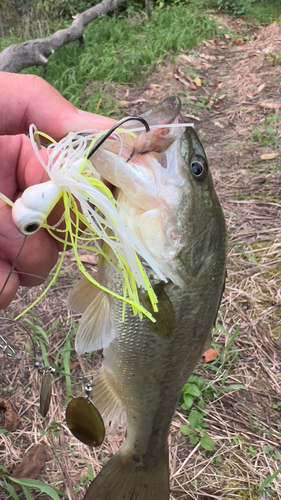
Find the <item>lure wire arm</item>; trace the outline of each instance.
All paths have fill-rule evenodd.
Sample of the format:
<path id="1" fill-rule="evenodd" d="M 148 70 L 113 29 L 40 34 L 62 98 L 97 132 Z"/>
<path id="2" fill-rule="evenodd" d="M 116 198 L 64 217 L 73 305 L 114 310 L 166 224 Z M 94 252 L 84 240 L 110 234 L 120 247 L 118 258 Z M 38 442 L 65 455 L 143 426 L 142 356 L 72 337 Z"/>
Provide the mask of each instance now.
<path id="1" fill-rule="evenodd" d="M 36 346 L 31 334 L 26 327 L 17 321 L 11 319 L 6 317 L 0 317 L 0 320 L 7 321 L 23 329 L 25 332 L 29 337 L 32 343 L 33 351 L 33 356 L 34 364 L 36 361 Z M 3 348 L 1 344 L 0 343 L 0 347 L 4 353 L 7 348 L 9 348 L 16 356 L 16 354 L 14 350 L 2 336 L 1 334 L 0 337 L 3 342 L 7 346 Z"/>
<path id="2" fill-rule="evenodd" d="M 55 375 L 69 377 L 78 381 L 81 381 L 87 396 L 90 394 L 93 386 L 93 382 L 92 375 L 82 375 L 78 376 L 66 373 L 55 368 L 51 366 L 46 366 L 41 362 L 37 359 L 36 350 L 36 345 L 34 340 L 31 334 L 26 327 L 17 321 L 13 320 L 9 318 L 0 316 L 0 320 L 7 321 L 23 329 L 30 339 L 32 343 L 33 353 L 34 368 L 42 375 L 49 373 Z M 8 343 L 4 337 L 0 333 L 0 349 L 9 357 L 14 357 L 21 360 L 21 355 L 16 353 L 13 347 Z"/>
<path id="3" fill-rule="evenodd" d="M 129 116 L 131 117 L 126 117 L 118 122 L 102 136 L 100 140 L 94 145 L 90 151 L 87 156 L 87 160 L 96 152 L 105 141 L 107 139 L 113 134 L 115 130 L 125 123 L 129 121 L 137 121 L 141 122 L 144 126 L 147 132 L 151 131 L 150 130 L 149 124 L 147 122 L 143 117 L 135 117 Z"/>

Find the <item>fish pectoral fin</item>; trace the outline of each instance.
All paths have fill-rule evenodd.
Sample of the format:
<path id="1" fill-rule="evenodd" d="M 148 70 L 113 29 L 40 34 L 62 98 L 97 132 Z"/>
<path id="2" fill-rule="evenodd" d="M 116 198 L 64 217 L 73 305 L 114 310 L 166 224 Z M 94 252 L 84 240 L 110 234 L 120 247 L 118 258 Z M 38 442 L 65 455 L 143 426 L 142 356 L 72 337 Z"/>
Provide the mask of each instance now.
<path id="1" fill-rule="evenodd" d="M 93 403 L 98 409 L 102 416 L 107 433 L 113 434 L 117 423 L 119 427 L 124 427 L 126 423 L 126 413 L 110 381 L 111 375 L 110 369 L 103 366 L 98 370 L 97 377 L 94 382 L 91 397 Z M 112 375 L 114 377 L 113 372 Z"/>
<path id="2" fill-rule="evenodd" d="M 76 283 L 71 291 L 68 296 L 67 301 L 67 306 L 74 312 L 78 313 L 83 314 L 87 308 L 91 303 L 94 299 L 99 291 L 99 289 L 95 286 L 87 279 L 83 277 L 83 278 Z M 97 274 L 95 274 L 95 279 L 97 282 Z"/>
<path id="3" fill-rule="evenodd" d="M 148 295 L 144 292 L 139 294 L 141 303 L 147 310 L 151 312 L 156 320 L 151 326 L 153 333 L 165 340 L 169 339 L 173 332 L 175 327 L 175 315 L 174 311 L 173 306 L 168 296 L 165 291 L 165 282 L 161 282 L 153 286 L 154 290 L 158 299 L 158 312 L 154 314 Z"/>
<path id="4" fill-rule="evenodd" d="M 168 452 L 163 454 L 164 455 L 156 465 L 145 468 L 141 466 L 136 456 L 132 453 L 122 453 L 122 448 L 108 462 L 91 484 L 85 495 L 84 500 L 169 500 L 169 481 L 168 458 Z"/>
<path id="5" fill-rule="evenodd" d="M 116 335 L 116 333 L 110 313 L 110 300 L 108 294 L 107 294 L 101 290 L 98 290 L 95 297 L 86 309 L 81 319 L 75 341 L 75 348 L 78 354 L 82 354 L 86 352 L 91 352 L 108 347 Z"/>

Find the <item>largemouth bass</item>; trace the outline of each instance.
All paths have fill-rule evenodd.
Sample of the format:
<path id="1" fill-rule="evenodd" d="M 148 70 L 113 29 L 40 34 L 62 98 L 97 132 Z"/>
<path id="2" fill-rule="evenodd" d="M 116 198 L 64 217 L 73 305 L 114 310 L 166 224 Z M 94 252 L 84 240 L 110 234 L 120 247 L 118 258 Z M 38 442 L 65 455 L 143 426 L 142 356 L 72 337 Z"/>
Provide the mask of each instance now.
<path id="1" fill-rule="evenodd" d="M 159 134 L 151 140 L 137 140 L 137 144 L 127 145 L 129 159 L 136 155 L 133 165 L 111 151 L 99 150 L 91 162 L 113 188 L 122 219 L 142 241 L 145 246 L 167 271 L 168 282 L 160 281 L 146 265 L 147 274 L 158 298 L 158 313 L 152 313 L 157 322 L 134 315 L 130 307 L 126 306 L 125 319 L 122 323 L 122 302 L 94 287 L 84 279 L 74 287 L 69 299 L 72 309 L 83 313 L 76 341 L 76 348 L 79 353 L 92 351 L 103 347 L 103 364 L 94 383 L 92 399 L 107 425 L 117 422 L 121 425 L 126 417 L 127 433 L 126 438 L 120 449 L 108 462 L 86 492 L 85 500 L 169 500 L 168 436 L 170 424 L 184 384 L 192 372 L 210 338 L 219 306 L 225 278 L 226 246 L 226 229 L 223 213 L 214 188 L 205 153 L 196 133 L 192 128 L 180 127 L 167 133 L 169 143 L 165 142 L 166 134 Z M 180 101 L 176 98 L 169 98 L 144 116 L 148 123 L 180 123 L 184 121 L 180 113 Z M 121 273 L 106 261 L 100 265 L 97 278 L 100 283 L 122 295 L 123 283 Z M 142 303 L 148 310 L 151 306 L 146 291 L 139 289 L 139 295 Z"/>

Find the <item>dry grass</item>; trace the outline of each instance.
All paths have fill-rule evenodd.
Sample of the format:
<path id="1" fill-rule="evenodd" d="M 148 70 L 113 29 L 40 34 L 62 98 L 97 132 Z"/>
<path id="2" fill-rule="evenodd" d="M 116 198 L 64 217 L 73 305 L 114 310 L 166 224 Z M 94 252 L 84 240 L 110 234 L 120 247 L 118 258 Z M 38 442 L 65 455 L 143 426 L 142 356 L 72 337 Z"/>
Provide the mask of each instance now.
<path id="1" fill-rule="evenodd" d="M 206 422 L 210 425 L 208 432 L 216 443 L 215 453 L 202 452 L 199 445 L 192 447 L 181 434 L 179 428 L 187 422 L 187 414 L 179 409 L 172 422 L 170 442 L 171 499 L 193 499 L 197 500 L 220 499 L 274 500 L 281 498 L 281 481 L 279 476 L 271 482 L 265 493 L 258 493 L 258 489 L 267 477 L 281 467 L 281 435 L 280 410 L 272 408 L 281 400 L 281 190 L 280 164 L 278 158 L 268 162 L 259 160 L 262 153 L 277 152 L 276 146 L 265 146 L 257 140 L 253 142 L 253 125 L 262 125 L 266 115 L 276 111 L 258 107 L 258 102 L 280 102 L 281 67 L 273 67 L 267 57 L 268 52 L 277 53 L 281 50 L 281 28 L 275 25 L 263 30 L 255 39 L 239 48 L 233 46 L 226 40 L 203 46 L 200 52 L 216 58 L 209 68 L 202 66 L 200 70 L 205 78 L 212 81 L 213 87 L 202 86 L 194 95 L 198 101 L 203 96 L 213 102 L 211 111 L 196 109 L 201 120 L 197 127 L 206 147 L 216 187 L 224 209 L 229 233 L 228 277 L 217 328 L 214 333 L 214 342 L 221 350 L 220 357 L 209 366 L 201 364 L 196 371 L 217 390 L 214 398 L 208 401 Z M 44 420 L 37 411 L 39 392 L 40 376 L 33 370 L 30 358 L 24 354 L 22 361 L 13 361 L 1 355 L 1 363 L 5 367 L 0 376 L 0 397 L 6 397 L 22 418 L 21 428 L 14 433 L 0 436 L 0 461 L 11 471 L 33 443 L 45 443 L 48 448 L 49 459 L 40 479 L 65 491 L 70 500 L 82 499 L 89 463 L 97 474 L 107 459 L 116 452 L 124 436 L 124 429 L 106 438 L 105 443 L 98 449 L 91 450 L 74 439 L 64 423 L 66 378 L 58 375 L 53 385 L 53 396 L 48 417 Z M 71 320 L 64 306 L 66 295 L 77 273 L 69 256 L 55 289 L 34 310 L 34 317 L 45 331 L 58 319 L 58 324 L 50 336 L 48 351 L 54 355 L 62 351 L 62 339 L 74 337 Z M 144 89 L 130 89 L 126 94 L 126 100 L 160 100 L 162 96 L 186 88 L 174 78 L 174 70 L 167 61 Z M 89 359 L 78 358 L 80 365 L 72 371 L 74 375 L 93 373 L 100 362 L 100 356 L 96 353 Z M 13 332 L 4 325 L 1 331 L 17 351 L 23 352 L 28 339 L 20 332 Z M 6 313 L 11 318 L 39 292 L 22 290 L 18 297 Z M 54 421 L 62 425 L 58 437 L 47 427 Z M 73 379 L 71 395 L 79 394 L 82 390 L 79 382 Z M 225 391 L 226 387 L 233 384 L 243 384 L 245 389 Z M 238 326 L 239 332 L 231 346 L 225 348 Z M 185 113 L 195 112 L 191 102 L 184 109 Z M 124 100 L 124 87 L 115 92 Z M 0 489 L 0 499 L 4 500 L 8 495 Z M 77 357 L 72 350 L 71 361 L 77 361 Z M 216 94 L 225 95 L 221 100 L 216 99 Z M 263 89 L 252 95 L 265 82 Z M 146 101 L 142 108 L 149 108 Z M 129 110 L 136 109 L 136 103 Z M 42 494 L 37 498 L 47 498 Z"/>

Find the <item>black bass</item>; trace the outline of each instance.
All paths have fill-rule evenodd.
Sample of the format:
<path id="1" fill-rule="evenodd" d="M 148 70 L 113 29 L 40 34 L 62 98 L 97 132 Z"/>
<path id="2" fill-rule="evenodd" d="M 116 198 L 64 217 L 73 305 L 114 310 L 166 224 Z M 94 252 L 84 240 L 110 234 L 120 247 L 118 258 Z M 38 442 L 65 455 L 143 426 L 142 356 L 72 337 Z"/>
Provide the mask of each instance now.
<path id="1" fill-rule="evenodd" d="M 103 348 L 104 360 L 93 387 L 92 400 L 104 418 L 105 424 L 123 423 L 126 416 L 127 436 L 120 449 L 108 462 L 86 492 L 85 500 L 169 500 L 168 436 L 170 424 L 184 384 L 192 372 L 211 337 L 211 331 L 215 323 L 224 284 L 226 256 L 226 228 L 223 213 L 214 188 L 205 153 L 196 133 L 191 127 L 170 128 L 167 133 L 160 134 L 152 140 L 138 140 L 128 148 L 127 158 L 135 158 L 132 164 L 109 150 L 98 150 L 91 162 L 111 186 L 118 205 L 120 217 L 134 232 L 148 250 L 161 264 L 169 278 L 166 282 L 162 281 L 146 266 L 145 268 L 158 299 L 158 313 L 152 312 L 156 322 L 134 315 L 130 307 L 126 306 L 124 323 L 122 319 L 123 303 L 93 286 L 85 279 L 76 285 L 69 298 L 71 308 L 83 314 L 76 340 L 76 350 L 81 353 Z M 149 124 L 166 123 L 180 123 L 184 121 L 180 113 L 180 101 L 176 98 L 169 98 L 153 110 L 143 115 Z M 99 266 L 97 281 L 121 295 L 124 283 L 120 271 L 106 261 Z M 145 290 L 139 289 L 139 298 L 148 311 L 151 305 Z M 158 153 L 151 152 L 156 142 Z"/>

